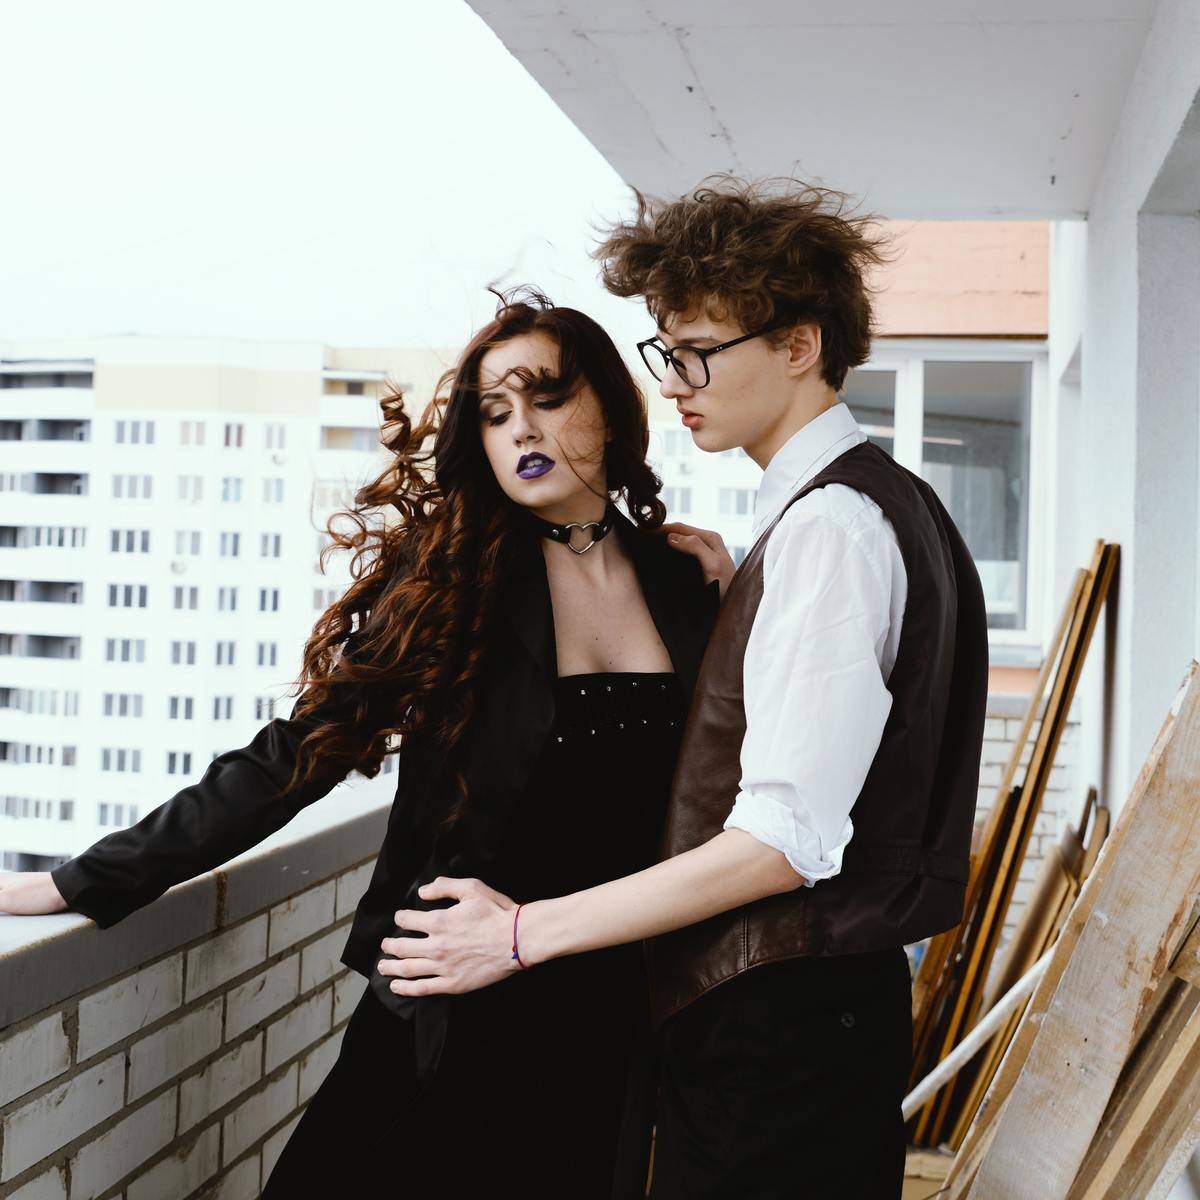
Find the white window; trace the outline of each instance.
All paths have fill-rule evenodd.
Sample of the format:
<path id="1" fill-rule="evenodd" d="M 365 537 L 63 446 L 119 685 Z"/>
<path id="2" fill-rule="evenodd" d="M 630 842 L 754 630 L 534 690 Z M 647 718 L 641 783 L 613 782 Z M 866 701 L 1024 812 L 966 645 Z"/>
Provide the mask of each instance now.
<path id="1" fill-rule="evenodd" d="M 265 428 L 265 445 L 267 450 L 281 450 L 285 448 L 285 440 L 286 426 L 282 423 L 266 423 Z"/>
<path id="2" fill-rule="evenodd" d="M 234 448 L 240 448 L 243 444 L 243 436 L 244 426 L 240 423 L 226 423 L 224 426 L 224 443 L 225 447 Z"/>
<path id="3" fill-rule="evenodd" d="M 170 720 L 193 720 L 193 698 L 188 696 L 169 696 L 168 715 Z"/>
<path id="4" fill-rule="evenodd" d="M 663 490 L 662 498 L 668 510 L 669 518 L 682 515 L 689 515 L 691 511 L 692 488 L 688 487 L 668 487 Z"/>
<path id="5" fill-rule="evenodd" d="M 233 696 L 213 696 L 213 720 L 227 720 L 232 719 Z"/>
<path id="6" fill-rule="evenodd" d="M 201 531 L 195 530 L 175 530 L 175 552 L 178 557 L 186 555 L 193 556 L 199 555 L 201 546 Z"/>
<path id="7" fill-rule="evenodd" d="M 222 501 L 227 502 L 240 502 L 242 498 L 242 483 L 243 481 L 241 477 L 224 477 L 222 480 Z"/>
<path id="8" fill-rule="evenodd" d="M 281 535 L 277 533 L 261 533 L 260 538 L 260 556 L 266 558 L 279 558 L 281 553 Z"/>
<path id="9" fill-rule="evenodd" d="M 181 502 L 190 503 L 197 503 L 203 499 L 203 477 L 198 475 L 182 475 L 177 477 L 178 482 L 177 497 Z"/>
<path id="10" fill-rule="evenodd" d="M 284 479 L 275 477 L 263 478 L 263 503 L 282 503 L 284 496 Z"/>
<path id="11" fill-rule="evenodd" d="M 255 698 L 255 719 L 259 721 L 264 721 L 271 720 L 275 717 L 277 700 L 273 697 L 265 696 L 260 696 Z"/>
<path id="12" fill-rule="evenodd" d="M 205 441 L 205 422 L 197 420 L 180 422 L 180 446 L 203 446 Z"/>
<path id="13" fill-rule="evenodd" d="M 218 611 L 236 611 L 237 593 L 237 588 L 230 586 L 218 587 Z"/>
<path id="14" fill-rule="evenodd" d="M 721 515 L 732 515 L 741 516 L 753 514 L 756 489 L 740 488 L 720 488 L 718 492 L 718 510 Z"/>
<path id="15" fill-rule="evenodd" d="M 219 552 L 222 557 L 239 557 L 240 533 L 231 531 L 220 532 L 220 547 Z"/>
<path id="16" fill-rule="evenodd" d="M 273 642 L 257 642 L 257 666 L 269 666 L 273 667 L 277 665 L 277 643 Z"/>
<path id="17" fill-rule="evenodd" d="M 215 662 L 217 666 L 230 666 L 234 665 L 235 657 L 235 642 L 228 640 L 216 642 Z"/>
<path id="18" fill-rule="evenodd" d="M 259 612 L 277 612 L 279 607 L 279 588 L 260 588 L 259 597 Z"/>

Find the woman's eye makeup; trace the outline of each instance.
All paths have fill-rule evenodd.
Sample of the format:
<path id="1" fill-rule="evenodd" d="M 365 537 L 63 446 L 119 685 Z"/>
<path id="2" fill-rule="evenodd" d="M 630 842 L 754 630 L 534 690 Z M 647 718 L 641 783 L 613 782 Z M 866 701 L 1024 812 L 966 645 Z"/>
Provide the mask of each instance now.
<path id="1" fill-rule="evenodd" d="M 556 409 L 565 403 L 565 396 L 556 399 L 534 402 L 534 406 L 540 408 L 548 410 Z M 502 424 L 507 418 L 510 413 L 506 410 L 484 418 L 489 426 L 496 426 Z"/>

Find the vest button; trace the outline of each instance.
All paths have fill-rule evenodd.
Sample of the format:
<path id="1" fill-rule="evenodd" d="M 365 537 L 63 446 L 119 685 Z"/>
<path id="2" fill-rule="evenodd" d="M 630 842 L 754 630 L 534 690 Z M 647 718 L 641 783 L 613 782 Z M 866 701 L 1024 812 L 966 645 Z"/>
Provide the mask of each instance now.
<path id="1" fill-rule="evenodd" d="M 852 1028 L 855 1024 L 855 1018 L 853 1014 L 854 1013 L 846 1012 L 841 1015 L 841 1024 L 847 1029 Z"/>

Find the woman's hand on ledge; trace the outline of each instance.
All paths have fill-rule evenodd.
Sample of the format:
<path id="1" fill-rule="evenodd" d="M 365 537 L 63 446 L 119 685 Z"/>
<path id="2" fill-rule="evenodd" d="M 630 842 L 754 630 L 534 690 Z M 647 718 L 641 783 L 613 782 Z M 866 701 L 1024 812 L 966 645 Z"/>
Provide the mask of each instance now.
<path id="1" fill-rule="evenodd" d="M 42 915 L 69 911 L 69 906 L 58 890 L 49 872 L 16 872 L 0 874 L 0 912 L 12 915 Z"/>

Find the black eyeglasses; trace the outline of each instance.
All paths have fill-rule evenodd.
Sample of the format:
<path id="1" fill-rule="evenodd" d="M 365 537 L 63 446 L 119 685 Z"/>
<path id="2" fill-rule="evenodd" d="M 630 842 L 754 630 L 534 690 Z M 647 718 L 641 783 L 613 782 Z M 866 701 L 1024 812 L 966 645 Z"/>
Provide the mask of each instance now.
<path id="1" fill-rule="evenodd" d="M 744 342 L 780 328 L 785 322 L 776 322 L 761 329 L 709 348 L 703 348 L 684 345 L 669 349 L 660 344 L 657 336 L 638 342 L 637 347 L 642 359 L 653 376 L 658 380 L 664 379 L 668 366 L 673 365 L 680 378 L 692 389 L 701 389 L 709 384 L 711 379 L 707 359 L 713 355 Z"/>

